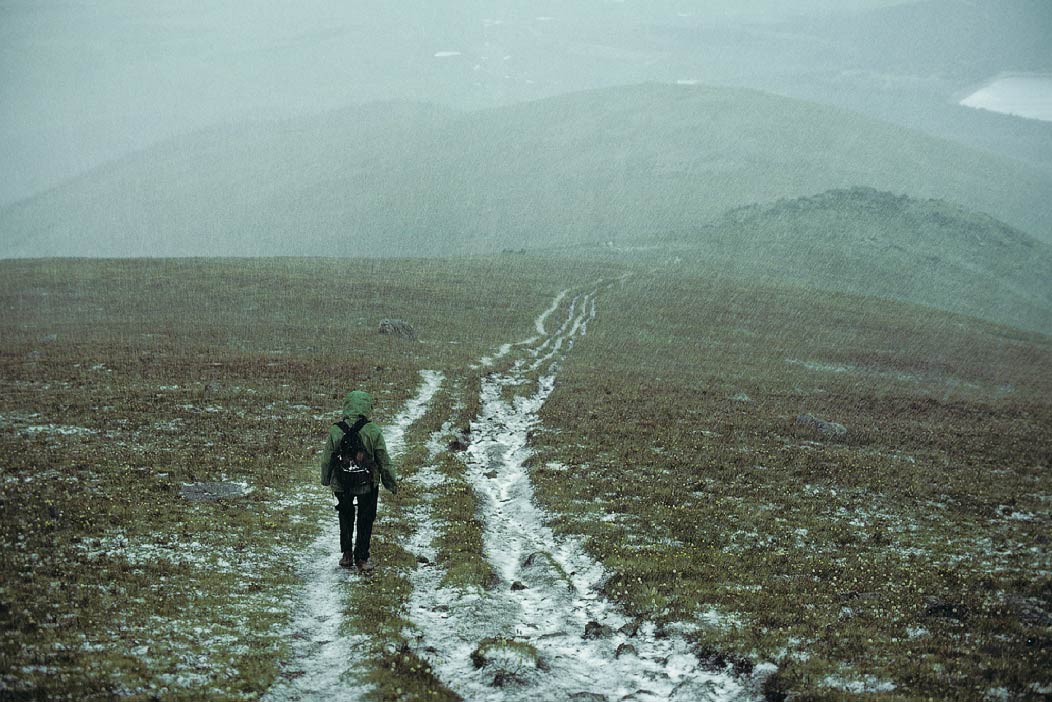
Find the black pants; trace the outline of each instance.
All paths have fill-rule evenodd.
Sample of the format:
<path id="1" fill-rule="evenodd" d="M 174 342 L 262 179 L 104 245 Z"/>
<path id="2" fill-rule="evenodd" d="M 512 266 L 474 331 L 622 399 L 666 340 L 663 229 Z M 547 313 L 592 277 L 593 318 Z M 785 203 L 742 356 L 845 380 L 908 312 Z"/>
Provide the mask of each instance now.
<path id="1" fill-rule="evenodd" d="M 377 513 L 379 490 L 377 487 L 368 494 L 353 496 L 335 492 L 338 502 L 337 509 L 339 516 L 341 552 L 352 552 L 355 564 L 369 559 L 372 527 Z M 352 537 L 355 525 L 357 526 L 357 541 Z"/>

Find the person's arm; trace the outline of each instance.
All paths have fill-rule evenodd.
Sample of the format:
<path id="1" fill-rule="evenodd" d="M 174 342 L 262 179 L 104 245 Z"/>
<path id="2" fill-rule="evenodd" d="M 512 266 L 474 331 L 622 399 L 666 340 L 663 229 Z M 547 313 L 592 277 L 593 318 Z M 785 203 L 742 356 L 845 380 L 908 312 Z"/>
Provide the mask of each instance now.
<path id="1" fill-rule="evenodd" d="M 325 447 L 322 453 L 321 464 L 321 484 L 324 486 L 329 486 L 332 480 L 332 457 L 335 452 L 336 447 L 331 429 L 327 439 Z"/>
<path id="2" fill-rule="evenodd" d="M 381 481 L 384 487 L 394 494 L 398 489 L 398 478 L 388 452 L 386 446 L 382 433 L 377 432 L 376 439 L 373 449 L 374 458 L 379 468 Z"/>

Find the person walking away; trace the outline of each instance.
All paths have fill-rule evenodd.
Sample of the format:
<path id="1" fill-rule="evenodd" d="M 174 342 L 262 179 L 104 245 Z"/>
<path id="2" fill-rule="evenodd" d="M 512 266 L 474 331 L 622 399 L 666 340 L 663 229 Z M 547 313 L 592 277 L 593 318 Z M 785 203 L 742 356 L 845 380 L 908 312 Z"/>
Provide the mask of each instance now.
<path id="1" fill-rule="evenodd" d="M 337 501 L 336 510 L 339 514 L 341 559 L 339 565 L 346 568 L 357 567 L 361 573 L 370 573 L 374 567 L 370 559 L 370 544 L 373 525 L 377 512 L 379 489 L 381 484 L 393 494 L 397 494 L 398 480 L 387 451 L 381 428 L 369 420 L 373 404 L 372 398 L 366 391 L 354 390 L 346 395 L 343 406 L 343 419 L 330 428 L 321 463 L 321 484 L 331 488 Z"/>

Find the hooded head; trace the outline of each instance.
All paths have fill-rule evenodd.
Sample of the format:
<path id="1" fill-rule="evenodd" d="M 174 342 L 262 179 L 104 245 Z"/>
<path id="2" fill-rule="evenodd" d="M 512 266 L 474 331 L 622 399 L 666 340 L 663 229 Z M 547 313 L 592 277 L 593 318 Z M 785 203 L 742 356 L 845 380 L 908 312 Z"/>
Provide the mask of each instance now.
<path id="1" fill-rule="evenodd" d="M 372 397 L 367 392 L 359 390 L 355 390 L 348 393 L 345 398 L 343 408 L 343 417 L 354 419 L 360 415 L 368 418 L 371 414 L 373 403 Z"/>

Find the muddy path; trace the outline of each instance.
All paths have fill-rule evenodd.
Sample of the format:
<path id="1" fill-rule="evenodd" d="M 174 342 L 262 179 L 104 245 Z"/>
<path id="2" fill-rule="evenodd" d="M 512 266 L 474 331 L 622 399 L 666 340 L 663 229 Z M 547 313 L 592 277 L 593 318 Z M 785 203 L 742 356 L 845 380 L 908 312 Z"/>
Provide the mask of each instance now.
<path id="1" fill-rule="evenodd" d="M 584 292 L 561 294 L 537 320 L 537 336 L 520 343 L 503 345 L 496 355 L 506 369 L 489 372 L 481 384 L 481 410 L 471 424 L 471 443 L 462 456 L 466 475 L 479 500 L 479 517 L 485 525 L 484 551 L 501 581 L 489 590 L 461 590 L 442 586 L 442 570 L 434 565 L 432 506 L 425 500 L 414 515 L 419 526 L 407 547 L 423 561 L 412 576 L 414 592 L 407 608 L 416 630 L 408 633 L 418 654 L 427 660 L 441 681 L 467 700 L 743 700 L 753 698 L 732 675 L 703 671 L 687 640 L 673 633 L 658 632 L 652 623 L 631 621 L 600 593 L 605 572 L 574 539 L 555 535 L 547 524 L 547 515 L 537 506 L 525 461 L 529 457 L 528 432 L 539 424 L 538 413 L 555 386 L 561 364 L 598 312 L 598 288 Z M 425 466 L 413 477 L 423 489 L 444 479 L 433 466 Z M 432 439 L 431 458 L 440 453 L 439 432 Z M 545 331 L 546 318 L 556 314 L 556 331 Z"/>
<path id="2" fill-rule="evenodd" d="M 291 604 L 294 616 L 287 632 L 291 653 L 281 664 L 281 675 L 262 699 L 274 702 L 292 702 L 302 700 L 360 700 L 367 690 L 361 683 L 354 680 L 358 671 L 348 669 L 348 661 L 364 660 L 367 655 L 364 636 L 341 631 L 349 590 L 362 576 L 338 566 L 339 552 L 339 524 L 333 509 L 319 509 L 319 534 L 303 555 L 296 569 L 305 584 L 297 602 Z M 434 371 L 421 371 L 422 381 L 415 396 L 410 399 L 392 422 L 382 427 L 387 447 L 394 461 L 405 451 L 405 430 L 424 414 L 443 381 L 443 375 Z M 301 499 L 319 499 L 316 488 Z M 330 504 L 335 503 L 331 496 L 326 498 Z"/>

